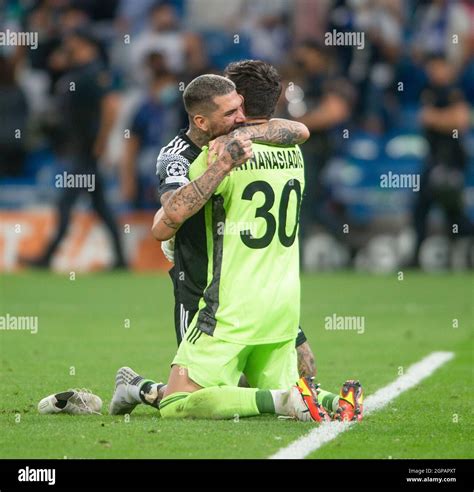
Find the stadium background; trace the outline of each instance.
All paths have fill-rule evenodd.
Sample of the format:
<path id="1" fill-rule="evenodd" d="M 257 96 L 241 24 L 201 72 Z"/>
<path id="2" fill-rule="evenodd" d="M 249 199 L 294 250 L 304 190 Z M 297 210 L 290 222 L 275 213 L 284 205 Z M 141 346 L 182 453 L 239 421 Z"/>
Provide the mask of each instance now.
<path id="1" fill-rule="evenodd" d="M 473 2 L 277 0 L 194 0 L 169 2 L 151 13 L 154 0 L 103 1 L 0 1 L 0 33 L 8 29 L 39 33 L 39 49 L 0 45 L 0 438 L 1 458 L 53 458 L 55 469 L 64 458 L 267 458 L 313 431 L 315 424 L 276 419 L 272 415 L 226 421 L 167 421 L 143 405 L 130 416 L 107 416 L 117 368 L 127 364 L 145 376 L 164 381 L 176 349 L 172 286 L 168 276 L 155 271 L 170 268 L 149 231 L 155 208 L 155 163 L 157 151 L 185 121 L 181 104 L 182 89 L 196 74 L 221 70 L 231 60 L 252 57 L 267 59 L 278 66 L 289 89 L 282 99 L 278 115 L 296 118 L 319 109 L 319 119 L 330 119 L 326 129 L 312 130 L 312 140 L 303 146 L 313 194 L 304 212 L 305 268 L 317 272 L 302 274 L 301 323 L 316 357 L 318 383 L 336 393 L 347 378 L 359 378 L 368 397 L 407 374 L 411 366 L 436 351 L 451 351 L 456 357 L 416 387 L 400 395 L 380 411 L 367 415 L 363 422 L 310 454 L 308 458 L 357 458 L 356 478 L 365 490 L 370 477 L 382 480 L 375 490 L 398 486 L 393 476 L 375 475 L 371 461 L 364 477 L 360 457 L 385 460 L 473 458 L 472 394 L 465 391 L 472 379 L 472 272 L 451 272 L 466 268 L 466 239 L 451 233 L 439 202 L 430 212 L 428 234 L 433 238 L 422 263 L 430 270 L 449 269 L 449 273 L 438 275 L 404 268 L 413 264 L 414 213 L 420 192 L 380 186 L 382 173 L 421 173 L 428 153 L 421 117 L 426 83 L 425 60 L 428 54 L 444 52 L 457 74 L 456 85 L 469 103 L 472 123 L 473 88 Z M 68 76 L 69 55 L 62 50 L 71 29 L 93 44 L 99 38 L 101 56 L 106 57 L 109 75 L 98 81 L 110 87 L 118 110 L 112 135 L 99 158 L 107 199 L 133 272 L 82 273 L 114 266 L 113 245 L 102 222 L 92 213 L 92 193 L 84 192 L 79 198 L 65 238 L 52 258 L 52 269 L 66 274 L 21 270 L 20 257 L 37 259 L 56 232 L 57 201 L 68 189 L 56 188 L 56 180 L 77 156 L 69 150 L 66 160 L 60 147 L 83 141 L 96 121 L 74 133 L 68 114 L 59 109 L 60 80 Z M 37 403 L 48 394 L 84 385 L 104 400 L 102 416 L 38 415 Z M 472 222 L 474 214 L 473 129 L 458 138 L 468 154 L 463 184 L 451 187 Z M 324 46 L 325 33 L 365 32 L 365 46 Z M 333 316 L 363 319 L 363 331 L 326 324 Z M 98 84 L 92 84 L 74 109 L 80 112 L 97 104 Z M 8 319 L 37 321 L 37 332 L 8 325 Z M 153 50 L 154 84 L 141 58 Z M 138 156 L 124 163 L 130 143 L 139 139 Z M 327 460 L 322 475 L 333 481 L 340 477 L 340 463 L 332 474 Z M 132 474 L 134 488 L 141 477 L 149 483 L 149 473 Z M 88 463 L 77 461 L 82 476 Z M 460 167 L 451 153 L 450 168 Z M 158 32 L 149 32 L 151 23 L 158 24 Z M 120 467 L 121 480 L 129 467 Z M 396 272 L 377 276 L 371 272 Z"/>
<path id="2" fill-rule="evenodd" d="M 96 44 L 107 70 L 107 87 L 117 98 L 112 129 L 97 156 L 106 186 L 106 199 L 116 218 L 128 263 L 137 270 L 165 269 L 169 266 L 149 233 L 153 214 L 157 207 L 155 165 L 157 153 L 186 122 L 180 98 L 186 83 L 201 73 L 221 71 L 229 61 L 247 58 L 263 58 L 279 67 L 285 86 L 277 116 L 305 119 L 313 111 L 322 110 L 305 150 L 309 175 L 304 227 L 303 262 L 306 270 L 330 270 L 349 266 L 364 270 L 387 272 L 418 264 L 413 258 L 415 245 L 414 212 L 418 193 L 409 188 L 381 187 L 381 175 L 391 173 L 420 175 L 430 152 L 420 115 L 424 104 L 423 94 L 428 82 L 425 62 L 430 55 L 443 54 L 457 74 L 455 86 L 472 110 L 474 102 L 474 7 L 470 1 L 274 0 L 171 0 L 159 2 L 152 0 L 62 0 L 20 1 L 6 0 L 0 6 L 0 30 L 38 32 L 38 48 L 1 46 L 0 56 L 0 271 L 18 271 L 22 259 L 38 258 L 55 232 L 56 203 L 62 191 L 56 185 L 56 177 L 68 169 L 68 162 L 56 147 L 62 116 L 57 104 L 59 83 L 71 68 L 64 42 L 72 30 Z M 87 192 L 78 199 L 67 235 L 52 259 L 52 268 L 60 271 L 101 269 L 115 264 L 105 226 L 92 214 Z M 428 215 L 427 239 L 421 247 L 420 264 L 425 270 L 464 269 L 474 262 L 473 246 L 460 234 L 453 234 L 440 206 L 433 206 Z M 474 130 L 460 132 L 459 141 L 467 156 L 463 181 L 454 191 L 462 200 L 470 229 L 474 218 Z M 364 32 L 364 46 L 325 44 L 325 33 Z M 447 168 L 457 168 L 459 163 L 447 161 Z"/>

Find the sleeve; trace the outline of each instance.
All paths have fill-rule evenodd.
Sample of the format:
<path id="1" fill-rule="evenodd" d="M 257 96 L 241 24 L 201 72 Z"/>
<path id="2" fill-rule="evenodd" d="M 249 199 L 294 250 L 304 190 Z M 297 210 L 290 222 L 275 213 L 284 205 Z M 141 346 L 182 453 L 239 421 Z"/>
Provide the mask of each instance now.
<path id="1" fill-rule="evenodd" d="M 173 191 L 189 183 L 189 175 L 190 161 L 182 155 L 176 154 L 163 153 L 158 156 L 156 166 L 156 172 L 159 181 L 158 188 L 158 197 L 160 200 L 163 194 L 169 191 Z"/>

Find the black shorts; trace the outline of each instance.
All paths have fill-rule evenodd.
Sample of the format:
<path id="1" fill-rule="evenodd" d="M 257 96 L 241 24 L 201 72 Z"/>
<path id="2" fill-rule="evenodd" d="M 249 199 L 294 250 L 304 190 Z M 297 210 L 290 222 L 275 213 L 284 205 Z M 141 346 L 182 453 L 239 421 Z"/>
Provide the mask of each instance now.
<path id="1" fill-rule="evenodd" d="M 175 318 L 175 328 L 178 346 L 179 346 L 193 318 L 198 310 L 196 307 L 189 309 L 184 306 L 184 304 L 177 302 L 175 302 L 174 314 Z"/>

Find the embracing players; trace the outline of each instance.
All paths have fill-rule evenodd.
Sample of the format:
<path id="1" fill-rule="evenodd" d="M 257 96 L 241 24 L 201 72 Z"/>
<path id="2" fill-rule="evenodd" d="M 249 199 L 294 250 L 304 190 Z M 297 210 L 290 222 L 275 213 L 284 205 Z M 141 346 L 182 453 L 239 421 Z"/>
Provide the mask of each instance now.
<path id="1" fill-rule="evenodd" d="M 351 381 L 346 382 L 341 397 L 315 388 L 309 379 L 298 379 L 295 345 L 299 319 L 299 264 L 297 230 L 304 183 L 304 167 L 301 152 L 294 146 L 296 134 L 276 120 L 268 122 L 282 90 L 277 70 L 264 62 L 248 61 L 228 66 L 227 75 L 236 82 L 239 93 L 244 94 L 247 126 L 214 142 L 209 155 L 206 151 L 189 166 L 189 159 L 181 154 L 195 152 L 211 137 L 244 121 L 241 112 L 241 100 L 232 81 L 218 76 L 200 76 L 187 87 L 184 98 L 191 124 L 189 132 L 180 134 L 160 155 L 159 164 L 163 210 L 157 213 L 153 230 L 161 240 L 176 234 L 174 280 L 180 325 L 179 335 L 185 337 L 178 350 L 160 408 L 163 417 L 178 416 L 225 417 L 274 413 L 315 420 L 327 419 L 330 411 L 343 418 L 361 417 L 361 386 Z M 117 384 L 110 413 L 128 413 L 140 402 L 156 404 L 161 398 L 160 385 L 142 378 L 128 368 L 121 368 L 117 375 Z M 273 133 L 285 147 L 252 144 L 251 140 L 265 141 Z M 236 388 L 243 372 L 253 388 Z M 236 224 L 249 224 L 250 228 L 238 230 L 236 235 L 225 230 Z M 190 317 L 188 312 L 197 309 L 196 297 L 200 299 L 198 312 Z"/>

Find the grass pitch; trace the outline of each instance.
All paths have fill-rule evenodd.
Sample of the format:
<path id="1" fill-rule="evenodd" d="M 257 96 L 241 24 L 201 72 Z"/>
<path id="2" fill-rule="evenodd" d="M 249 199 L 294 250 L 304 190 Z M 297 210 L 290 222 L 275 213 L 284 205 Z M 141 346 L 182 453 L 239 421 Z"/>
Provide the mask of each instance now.
<path id="1" fill-rule="evenodd" d="M 266 458 L 312 429 L 312 423 L 279 420 L 269 416 L 227 421 L 162 421 L 150 407 L 138 407 L 128 421 L 122 416 L 106 416 L 114 384 L 115 371 L 122 365 L 128 365 L 147 377 L 165 381 L 176 346 L 172 314 L 173 310 L 171 283 L 167 276 L 124 274 L 78 275 L 74 281 L 65 276 L 42 273 L 25 273 L 0 279 L 0 316 L 38 316 L 38 332 L 0 330 L 0 458 Z M 465 274 L 429 276 L 407 271 L 403 281 L 395 276 L 373 276 L 351 273 L 325 274 L 302 277 L 302 325 L 317 357 L 319 379 L 323 388 L 336 391 L 346 378 L 360 378 L 367 395 L 396 379 L 403 370 L 435 350 L 452 350 L 456 357 L 415 388 L 404 393 L 381 411 L 370 416 L 309 456 L 315 458 L 473 458 L 472 441 L 472 382 L 473 276 Z M 42 397 L 72 387 L 87 387 L 104 399 L 104 416 L 39 415 L 35 406 Z M 325 317 L 333 316 L 364 316 L 364 334 L 351 330 L 325 330 Z"/>

